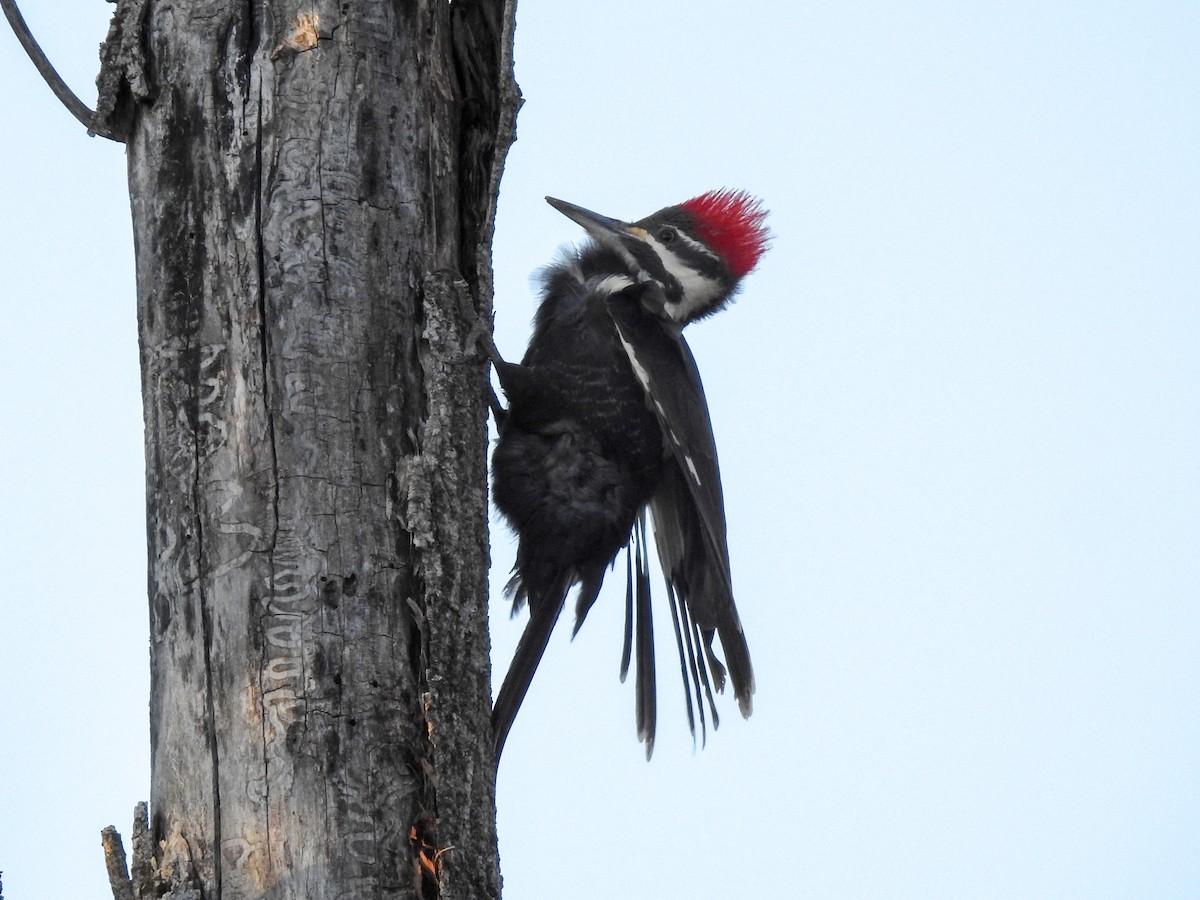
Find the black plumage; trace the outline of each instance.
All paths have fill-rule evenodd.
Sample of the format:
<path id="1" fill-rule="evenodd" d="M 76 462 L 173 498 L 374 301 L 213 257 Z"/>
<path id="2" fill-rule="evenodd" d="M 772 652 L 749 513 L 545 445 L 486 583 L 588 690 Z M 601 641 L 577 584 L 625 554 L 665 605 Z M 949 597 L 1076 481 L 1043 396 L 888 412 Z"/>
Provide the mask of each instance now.
<path id="1" fill-rule="evenodd" d="M 499 418 L 499 438 L 493 456 L 493 498 L 520 538 L 510 587 L 515 612 L 527 603 L 531 616 L 494 706 L 493 723 L 498 757 L 571 588 L 577 583 L 576 632 L 596 599 L 605 573 L 622 548 L 628 548 L 625 639 L 620 676 L 635 661 L 638 731 L 650 756 L 656 727 L 654 657 L 645 512 L 651 512 L 685 684 L 689 724 L 706 727 L 705 705 L 717 723 L 711 690 L 723 688 L 726 670 L 711 647 L 718 635 L 741 711 L 749 716 L 754 686 L 749 654 L 733 600 L 719 469 L 699 371 L 681 333 L 682 325 L 723 305 L 766 245 L 760 208 L 746 195 L 715 192 L 628 226 L 556 200 L 552 204 L 587 228 L 594 239 L 543 272 L 541 300 L 528 350 L 519 365 L 493 359 L 509 405 Z M 717 249 L 723 243 L 743 252 L 733 267 Z M 730 244 L 736 238 L 753 243 L 749 267 L 744 246 Z"/>

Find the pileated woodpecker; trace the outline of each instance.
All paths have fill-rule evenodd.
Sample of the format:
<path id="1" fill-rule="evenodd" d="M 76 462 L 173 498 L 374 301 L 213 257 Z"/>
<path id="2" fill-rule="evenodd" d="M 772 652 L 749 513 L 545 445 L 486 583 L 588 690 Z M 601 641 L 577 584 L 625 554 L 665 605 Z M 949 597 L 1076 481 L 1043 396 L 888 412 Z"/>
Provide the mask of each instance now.
<path id="1" fill-rule="evenodd" d="M 591 239 L 542 272 L 542 297 L 529 347 L 520 365 L 504 362 L 492 346 L 493 362 L 510 407 L 498 412 L 499 438 L 492 458 L 494 501 L 520 537 L 513 577 L 508 586 L 516 612 L 527 602 L 531 615 L 495 703 L 492 717 L 497 760 L 572 586 L 579 584 L 574 628 L 577 633 L 620 549 L 628 548 L 625 637 L 620 679 L 635 658 L 637 731 L 650 757 L 656 732 L 656 697 L 645 513 L 650 510 L 680 657 L 690 729 L 705 734 L 705 700 L 714 726 L 718 724 L 712 689 L 723 691 L 727 671 L 743 716 L 750 716 L 755 677 L 733 597 L 717 453 L 699 371 L 681 332 L 684 325 L 724 308 L 767 247 L 766 210 L 746 192 L 712 191 L 629 224 L 547 197 L 553 207 L 586 229 Z M 725 664 L 714 655 L 713 637 L 719 635 Z"/>

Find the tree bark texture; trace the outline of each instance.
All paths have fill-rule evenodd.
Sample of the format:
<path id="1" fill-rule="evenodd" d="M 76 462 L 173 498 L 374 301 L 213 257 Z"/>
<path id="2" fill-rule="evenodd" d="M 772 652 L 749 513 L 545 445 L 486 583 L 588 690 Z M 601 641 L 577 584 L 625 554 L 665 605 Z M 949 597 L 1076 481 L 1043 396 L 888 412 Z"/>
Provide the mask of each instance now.
<path id="1" fill-rule="evenodd" d="M 518 100 L 511 74 L 512 1 L 283 3 L 278 0 L 120 0 L 104 53 L 99 114 L 111 131 L 126 135 L 137 269 L 138 311 L 146 436 L 151 647 L 151 875 L 134 884 L 138 894 L 220 898 L 495 897 L 499 895 L 489 708 L 484 370 L 471 333 L 490 312 L 490 245 L 496 190 Z"/>

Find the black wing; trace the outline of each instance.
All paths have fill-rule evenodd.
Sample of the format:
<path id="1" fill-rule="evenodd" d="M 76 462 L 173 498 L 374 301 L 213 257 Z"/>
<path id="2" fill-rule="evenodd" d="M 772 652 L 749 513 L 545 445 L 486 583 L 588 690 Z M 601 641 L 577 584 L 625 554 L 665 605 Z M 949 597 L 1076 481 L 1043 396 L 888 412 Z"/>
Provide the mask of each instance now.
<path id="1" fill-rule="evenodd" d="M 751 715 L 754 679 L 747 646 L 733 599 L 722 492 L 716 447 L 701 379 L 695 360 L 680 333 L 644 312 L 630 292 L 610 298 L 609 309 L 632 367 L 660 423 L 671 451 L 661 483 L 650 503 L 660 561 L 664 571 L 688 699 L 689 722 L 695 731 L 691 696 L 694 692 L 703 734 L 705 727 L 703 693 L 716 726 L 711 687 L 723 690 L 726 666 L 743 716 Z M 726 665 L 722 665 L 712 650 L 713 636 L 719 635 Z"/>

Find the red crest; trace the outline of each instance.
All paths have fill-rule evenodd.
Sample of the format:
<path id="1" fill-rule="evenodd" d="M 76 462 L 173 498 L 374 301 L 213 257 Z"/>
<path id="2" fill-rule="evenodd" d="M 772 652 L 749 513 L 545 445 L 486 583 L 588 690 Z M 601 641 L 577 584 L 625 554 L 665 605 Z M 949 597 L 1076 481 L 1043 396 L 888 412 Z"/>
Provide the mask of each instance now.
<path id="1" fill-rule="evenodd" d="M 770 235 L 764 223 L 767 213 L 758 199 L 743 191 L 720 189 L 703 194 L 680 204 L 695 218 L 697 235 L 720 255 L 735 277 L 740 278 L 753 269 L 767 247 Z"/>

